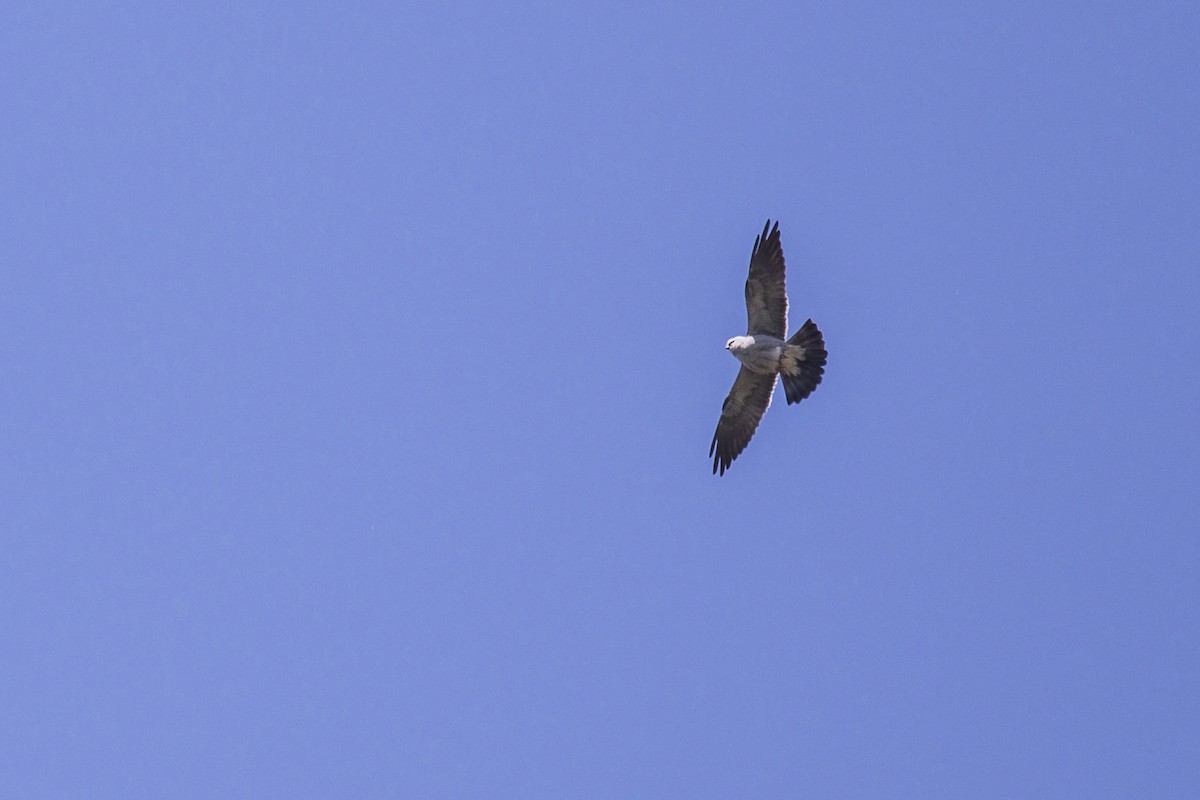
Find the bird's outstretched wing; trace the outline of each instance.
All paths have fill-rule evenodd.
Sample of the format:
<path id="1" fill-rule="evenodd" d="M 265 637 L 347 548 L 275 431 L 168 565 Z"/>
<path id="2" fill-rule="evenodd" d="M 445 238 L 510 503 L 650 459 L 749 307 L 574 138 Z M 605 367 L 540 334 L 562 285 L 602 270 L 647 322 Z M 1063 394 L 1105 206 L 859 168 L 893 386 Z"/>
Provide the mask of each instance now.
<path id="1" fill-rule="evenodd" d="M 714 457 L 713 472 L 723 474 L 740 453 L 745 449 L 770 404 L 776 380 L 775 373 L 764 374 L 752 372 L 742 367 L 728 396 L 724 402 L 721 415 L 710 448 L 710 457 Z"/>
<path id="2" fill-rule="evenodd" d="M 761 236 L 756 239 L 750 262 L 749 273 L 745 286 L 745 295 L 748 317 L 748 335 L 764 334 L 781 339 L 786 339 L 787 317 L 787 300 L 785 284 L 785 264 L 777 221 L 771 230 L 771 223 L 768 219 Z"/>

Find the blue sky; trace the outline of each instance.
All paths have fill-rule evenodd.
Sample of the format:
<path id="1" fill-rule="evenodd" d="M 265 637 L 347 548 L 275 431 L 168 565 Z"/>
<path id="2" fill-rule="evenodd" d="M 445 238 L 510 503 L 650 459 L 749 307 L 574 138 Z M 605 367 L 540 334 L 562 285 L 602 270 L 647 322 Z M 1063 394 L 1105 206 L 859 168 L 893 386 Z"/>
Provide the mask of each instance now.
<path id="1" fill-rule="evenodd" d="M 11 797 L 681 797 L 1189 797 L 1200 782 L 1198 306 L 1200 302 L 1200 12 L 1187 3 L 831 4 L 264 4 L 11 3 L 0 24 L 0 329 L 3 534 L 0 774 Z M 781 219 L 794 327 L 814 317 L 831 353 L 824 384 L 800 406 L 773 405 L 749 448 L 722 479 L 712 477 L 707 445 L 737 366 L 722 344 L 745 329 L 742 284 L 753 239 L 767 217 Z"/>

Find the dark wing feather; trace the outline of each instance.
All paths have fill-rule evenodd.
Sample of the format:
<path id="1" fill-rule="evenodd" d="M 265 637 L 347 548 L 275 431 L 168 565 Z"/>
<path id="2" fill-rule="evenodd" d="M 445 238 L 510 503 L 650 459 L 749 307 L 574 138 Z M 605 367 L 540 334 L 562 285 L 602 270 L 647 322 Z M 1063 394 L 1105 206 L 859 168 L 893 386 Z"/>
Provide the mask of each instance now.
<path id="1" fill-rule="evenodd" d="M 776 380 L 775 373 L 765 374 L 752 372 L 742 367 L 726 400 L 710 448 L 710 457 L 714 457 L 713 472 L 723 474 L 748 444 L 770 403 Z"/>
<path id="2" fill-rule="evenodd" d="M 745 286 L 745 293 L 748 317 L 748 335 L 764 334 L 786 340 L 787 316 L 787 300 L 785 284 L 785 264 L 777 221 L 772 230 L 768 219 L 761 236 L 757 237 L 752 253 L 748 277 Z"/>

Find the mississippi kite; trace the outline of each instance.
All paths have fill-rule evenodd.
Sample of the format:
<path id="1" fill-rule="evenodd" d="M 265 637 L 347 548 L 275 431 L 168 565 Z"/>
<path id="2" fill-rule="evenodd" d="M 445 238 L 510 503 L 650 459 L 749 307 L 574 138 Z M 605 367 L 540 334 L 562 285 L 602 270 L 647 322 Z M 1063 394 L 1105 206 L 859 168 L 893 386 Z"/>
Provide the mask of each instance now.
<path id="1" fill-rule="evenodd" d="M 772 229 L 768 220 L 752 251 L 745 293 L 748 318 L 747 335 L 730 338 L 725 347 L 743 364 L 726 400 L 710 448 L 710 457 L 714 457 L 713 472 L 723 474 L 748 444 L 770 403 L 778 374 L 782 379 L 788 404 L 797 403 L 809 396 L 822 380 L 827 354 L 821 332 L 810 318 L 789 340 L 786 336 L 788 303 L 785 286 L 785 266 L 777 221 Z"/>

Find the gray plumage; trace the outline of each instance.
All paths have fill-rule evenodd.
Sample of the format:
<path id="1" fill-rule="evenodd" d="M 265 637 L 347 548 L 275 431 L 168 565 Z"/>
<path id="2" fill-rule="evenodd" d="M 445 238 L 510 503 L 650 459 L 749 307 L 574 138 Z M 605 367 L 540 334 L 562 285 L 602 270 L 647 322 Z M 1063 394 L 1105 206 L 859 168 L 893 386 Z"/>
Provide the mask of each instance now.
<path id="1" fill-rule="evenodd" d="M 725 347 L 743 364 L 726 400 L 710 448 L 714 474 L 723 474 L 746 447 L 770 404 L 778 374 L 782 379 L 788 405 L 797 403 L 809 396 L 821 381 L 827 356 L 822 334 L 810 318 L 790 340 L 786 336 L 788 303 L 785 284 L 785 266 L 777 221 L 772 229 L 769 219 L 753 247 L 745 292 L 748 320 L 747 335 L 730 338 Z"/>

